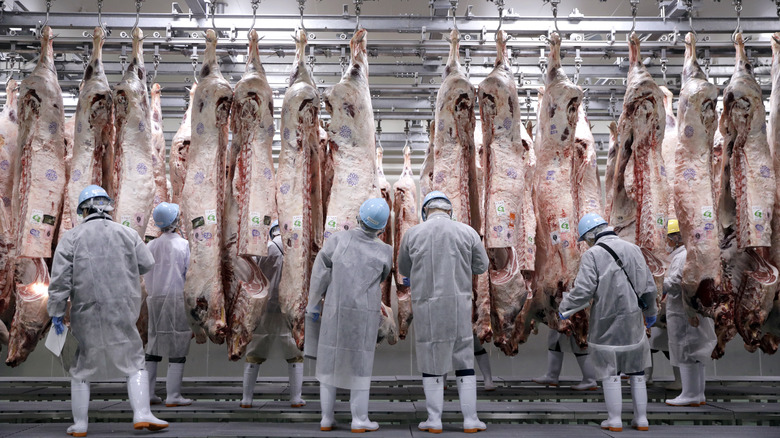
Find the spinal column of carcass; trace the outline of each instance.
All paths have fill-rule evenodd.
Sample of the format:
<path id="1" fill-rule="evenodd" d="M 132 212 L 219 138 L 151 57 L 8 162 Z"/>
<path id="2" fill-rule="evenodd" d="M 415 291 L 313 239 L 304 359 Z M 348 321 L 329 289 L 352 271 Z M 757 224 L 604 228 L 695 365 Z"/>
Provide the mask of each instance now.
<path id="1" fill-rule="evenodd" d="M 233 95 L 230 85 L 222 76 L 217 62 L 216 51 L 217 37 L 213 29 L 206 32 L 206 50 L 198 87 L 193 97 L 192 130 L 186 177 L 181 200 L 191 251 L 190 264 L 185 284 L 185 303 L 192 327 L 198 341 L 205 342 L 205 333 L 214 343 L 223 343 L 227 331 L 222 273 L 222 255 L 223 245 L 222 227 L 225 191 L 226 169 L 226 158 L 228 143 L 228 121 Z"/>
<path id="2" fill-rule="evenodd" d="M 161 87 L 157 82 L 151 86 L 151 125 L 153 152 L 152 161 L 155 188 L 153 204 L 154 209 L 160 202 L 169 202 L 165 163 L 165 151 L 166 147 L 162 123 L 161 94 Z M 153 217 L 150 216 L 146 230 L 146 236 L 153 237 L 159 237 L 160 233 L 160 229 L 156 226 Z"/>

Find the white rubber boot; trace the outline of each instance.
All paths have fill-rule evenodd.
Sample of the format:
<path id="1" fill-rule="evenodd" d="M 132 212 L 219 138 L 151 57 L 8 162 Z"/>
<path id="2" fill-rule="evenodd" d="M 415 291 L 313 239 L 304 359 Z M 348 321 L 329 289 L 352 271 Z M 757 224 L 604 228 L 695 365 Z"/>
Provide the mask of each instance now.
<path id="1" fill-rule="evenodd" d="M 647 410 L 647 397 L 646 382 L 644 376 L 639 375 L 637 376 L 631 376 L 630 380 L 633 408 L 633 418 L 631 424 L 632 428 L 641 431 L 649 431 L 649 425 L 646 414 Z"/>
<path id="2" fill-rule="evenodd" d="M 165 403 L 166 407 L 187 406 L 192 404 L 192 400 L 185 398 L 181 395 L 181 386 L 183 377 L 184 363 L 169 363 L 168 368 L 166 382 L 166 387 L 167 395 Z"/>
<path id="3" fill-rule="evenodd" d="M 149 385 L 150 405 L 156 405 L 162 403 L 162 399 L 155 394 L 157 375 L 158 362 L 150 361 L 145 361 L 145 368 L 149 376 Z"/>
<path id="4" fill-rule="evenodd" d="M 596 390 L 598 386 L 595 377 L 595 370 L 589 357 L 589 355 L 580 355 L 576 357 L 583 377 L 580 383 L 572 386 L 571 389 L 577 391 Z"/>
<path id="5" fill-rule="evenodd" d="M 291 406 L 296 408 L 305 406 L 306 402 L 302 398 L 303 368 L 303 363 L 288 363 L 288 369 L 290 392 L 290 400 Z"/>
<path id="6" fill-rule="evenodd" d="M 483 378 L 483 385 L 485 391 L 494 391 L 496 388 L 493 382 L 492 375 L 492 371 L 488 353 L 487 355 L 485 352 L 484 354 L 476 355 L 475 360 L 482 374 Z"/>
<path id="7" fill-rule="evenodd" d="M 443 407 L 443 394 L 444 394 L 442 377 L 423 377 L 423 387 L 425 395 L 426 407 L 428 416 L 426 421 L 419 423 L 418 428 L 419 430 L 437 434 L 442 433 L 442 427 L 441 418 Z"/>
<path id="8" fill-rule="evenodd" d="M 335 422 L 334 408 L 336 396 L 336 387 L 324 383 L 320 383 L 320 400 L 322 415 L 320 426 L 321 431 L 328 431 L 332 430 L 336 423 Z"/>
<path id="9" fill-rule="evenodd" d="M 680 395 L 673 399 L 664 401 L 668 406 L 691 406 L 695 407 L 700 406 L 700 394 L 698 389 L 700 381 L 698 373 L 698 364 L 679 364 L 682 386 L 682 391 Z"/>
<path id="10" fill-rule="evenodd" d="M 532 379 L 533 382 L 544 385 L 551 386 L 558 386 L 559 376 L 562 368 L 563 360 L 563 351 L 556 351 L 548 350 L 548 365 L 546 374 L 543 376 L 538 378 Z"/>
<path id="11" fill-rule="evenodd" d="M 252 408 L 253 394 L 259 371 L 259 364 L 245 363 L 243 379 L 243 396 L 239 406 L 242 408 Z"/>
<path id="12" fill-rule="evenodd" d="M 75 437 L 86 437 L 88 428 L 88 413 L 90 394 L 89 382 L 84 381 L 77 379 L 71 379 L 71 405 L 74 424 L 68 427 L 66 433 Z"/>
<path id="13" fill-rule="evenodd" d="M 131 406 L 133 410 L 133 417 L 134 429 L 146 429 L 154 431 L 163 429 L 168 427 L 168 423 L 155 417 L 150 411 L 149 402 L 149 385 L 148 376 L 146 370 L 140 370 L 127 377 L 128 393 Z"/>
<path id="14" fill-rule="evenodd" d="M 474 433 L 486 430 L 486 424 L 480 421 L 477 414 L 476 377 L 472 375 L 470 376 L 461 376 L 457 377 L 458 396 L 460 401 L 461 409 L 464 418 L 463 429 L 464 433 Z"/>
<path id="15" fill-rule="evenodd" d="M 351 428 L 351 433 L 359 433 L 375 431 L 379 429 L 378 423 L 369 420 L 368 415 L 369 390 L 351 390 L 350 395 L 350 405 L 352 417 Z"/>
<path id="16" fill-rule="evenodd" d="M 698 363 L 699 369 L 699 399 L 700 405 L 706 405 L 706 397 L 705 393 L 706 385 L 706 367 L 704 363 Z"/>
<path id="17" fill-rule="evenodd" d="M 602 381 L 602 387 L 604 394 L 605 402 L 609 418 L 601 423 L 601 428 L 607 430 L 614 432 L 621 432 L 623 427 L 621 418 L 622 404 L 621 379 L 619 376 L 610 376 Z"/>
<path id="18" fill-rule="evenodd" d="M 665 385 L 665 389 L 671 390 L 678 391 L 682 390 L 681 373 L 679 367 L 673 365 L 673 373 L 675 380 Z"/>

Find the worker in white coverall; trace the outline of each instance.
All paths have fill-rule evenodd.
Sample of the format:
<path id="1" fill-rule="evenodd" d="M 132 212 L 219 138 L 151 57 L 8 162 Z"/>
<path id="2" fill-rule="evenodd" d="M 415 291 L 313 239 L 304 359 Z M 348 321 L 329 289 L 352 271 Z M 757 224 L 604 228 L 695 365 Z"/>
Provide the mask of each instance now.
<path id="1" fill-rule="evenodd" d="M 259 371 L 260 365 L 277 352 L 281 353 L 288 365 L 290 392 L 290 402 L 292 407 L 303 407 L 307 403 L 302 399 L 303 361 L 303 354 L 297 347 L 290 330 L 284 320 L 278 301 L 278 292 L 283 263 L 283 248 L 278 221 L 273 221 L 269 233 L 272 240 L 268 242 L 268 255 L 257 259 L 258 265 L 269 282 L 268 304 L 247 348 L 243 382 L 243 396 L 240 404 L 241 408 L 252 408 L 253 394 Z"/>
<path id="2" fill-rule="evenodd" d="M 150 404 L 158 404 L 163 401 L 154 393 L 156 384 L 157 368 L 163 357 L 167 357 L 169 361 L 166 380 L 166 398 L 165 403 L 166 407 L 186 406 L 192 404 L 192 400 L 181 396 L 181 387 L 186 359 L 193 335 L 188 322 L 184 299 L 184 284 L 190 257 L 189 242 L 178 234 L 180 211 L 178 204 L 162 202 L 153 211 L 153 218 L 157 227 L 162 230 L 162 234 L 147 245 L 155 260 L 155 266 L 143 276 L 147 290 L 148 328 L 148 339 L 146 349 L 146 367 L 149 377 Z"/>
<path id="3" fill-rule="evenodd" d="M 410 278 L 411 296 L 415 328 L 416 353 L 418 370 L 422 373 L 428 419 L 417 426 L 421 430 L 439 434 L 442 430 L 441 415 L 443 407 L 443 375 L 451 370 L 455 371 L 461 408 L 464 419 L 463 432 L 475 432 L 487 429 L 485 424 L 478 419 L 476 405 L 476 379 L 474 369 L 474 346 L 472 326 L 472 277 L 486 271 L 489 263 L 486 251 L 476 231 L 468 225 L 453 221 L 451 217 L 452 206 L 446 195 L 439 191 L 432 191 L 424 198 L 421 211 L 423 223 L 410 228 L 403 237 L 399 252 L 397 268 L 402 275 Z"/>
<path id="4" fill-rule="evenodd" d="M 113 210 L 112 201 L 105 191 L 98 186 L 90 185 L 79 194 L 78 210 L 84 221 L 63 235 L 54 254 L 47 307 L 55 331 L 60 333 L 64 330 L 63 319 L 70 298 L 70 330 L 79 343 L 74 360 L 69 372 L 71 376 L 71 399 L 74 422 L 67 430 L 68 435 L 83 437 L 87 434 L 90 390 L 89 381 L 126 377 L 135 429 L 161 430 L 169 425 L 151 414 L 149 404 L 149 381 L 144 365 L 143 343 L 135 325 L 142 305 L 140 277 L 154 266 L 154 258 L 136 231 L 114 222 L 108 213 Z"/>
<path id="5" fill-rule="evenodd" d="M 558 386 L 559 382 L 559 377 L 562 369 L 564 353 L 561 346 L 565 345 L 574 354 L 576 358 L 583 376 L 581 382 L 571 386 L 571 389 L 578 391 L 593 390 L 597 389 L 597 385 L 594 368 L 587 352 L 579 348 L 573 336 L 561 333 L 556 330 L 551 329 L 548 333 L 548 364 L 546 374 L 532 380 L 536 383 L 549 386 Z"/>
<path id="6" fill-rule="evenodd" d="M 590 247 L 582 256 L 578 273 L 572 289 L 563 295 L 559 308 L 561 318 L 566 319 L 578 310 L 591 306 L 588 336 L 589 354 L 596 372 L 596 377 L 601 380 L 609 418 L 601 423 L 601 428 L 613 431 L 622 431 L 621 411 L 622 407 L 621 373 L 630 376 L 631 393 L 633 404 L 633 419 L 630 425 L 636 429 L 646 431 L 649 427 L 646 415 L 647 396 L 644 372 L 650 361 L 650 349 L 645 329 L 655 323 L 657 311 L 655 303 L 656 287 L 651 273 L 639 247 L 619 238 L 600 215 L 591 213 L 584 216 L 579 223 L 579 241 L 586 241 Z"/>
<path id="7" fill-rule="evenodd" d="M 334 406 L 337 388 L 350 389 L 351 425 L 352 433 L 378 430 L 378 424 L 368 419 L 368 402 L 378 330 L 381 320 L 381 293 L 380 284 L 391 274 L 393 249 L 377 237 L 384 229 L 390 214 L 386 201 L 381 198 L 371 198 L 361 205 L 358 218 L 359 227 L 333 234 L 326 242 L 316 257 L 312 271 L 306 317 L 305 355 L 316 358 L 316 376 L 320 383 L 320 398 L 322 413 L 321 430 L 328 431 L 334 427 Z M 319 304 L 324 296 L 324 304 Z"/>
<path id="8" fill-rule="evenodd" d="M 676 249 L 672 252 L 670 265 L 665 278 L 663 290 L 666 300 L 667 327 L 669 339 L 670 358 L 672 365 L 679 367 L 683 392 L 677 397 L 666 401 L 667 406 L 699 406 L 706 403 L 705 394 L 705 363 L 711 360 L 711 353 L 716 344 L 716 338 L 713 319 L 700 315 L 695 316 L 698 320 L 698 327 L 692 326 L 685 309 L 682 285 L 682 276 L 687 254 L 677 221 L 670 220 L 668 226 L 668 244 Z"/>

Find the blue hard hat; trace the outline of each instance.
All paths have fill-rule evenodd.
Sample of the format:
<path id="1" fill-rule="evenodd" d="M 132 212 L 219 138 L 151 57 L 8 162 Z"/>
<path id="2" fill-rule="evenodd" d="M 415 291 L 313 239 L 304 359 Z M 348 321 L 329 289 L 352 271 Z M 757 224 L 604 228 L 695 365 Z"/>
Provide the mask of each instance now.
<path id="1" fill-rule="evenodd" d="M 427 216 L 426 207 L 428 203 L 436 199 L 442 199 L 446 201 L 452 203 L 449 199 L 443 192 L 439 191 L 430 191 L 425 197 L 422 204 L 421 210 L 421 214 L 423 221 L 427 221 Z"/>
<path id="2" fill-rule="evenodd" d="M 389 207 L 384 199 L 380 198 L 371 198 L 364 202 L 359 209 L 359 216 L 361 221 L 369 228 L 376 230 L 380 230 L 384 229 L 387 223 L 390 213 Z"/>
<path id="3" fill-rule="evenodd" d="M 112 199 L 108 195 L 106 191 L 102 187 L 95 185 L 90 185 L 81 191 L 79 196 L 77 209 L 81 212 L 82 206 L 85 202 L 95 198 L 105 198 L 108 202 L 112 202 Z"/>
<path id="4" fill-rule="evenodd" d="M 578 224 L 578 229 L 579 237 L 578 241 L 584 241 L 584 235 L 591 230 L 598 226 L 602 225 L 607 224 L 607 221 L 602 218 L 599 214 L 594 213 L 590 213 L 583 216 L 580 220 Z"/>
<path id="5" fill-rule="evenodd" d="M 273 240 L 274 236 L 274 230 L 278 228 L 279 227 L 279 223 L 278 220 L 274 220 L 271 225 L 271 226 L 269 230 L 269 235 Z"/>
<path id="6" fill-rule="evenodd" d="M 176 220 L 179 216 L 180 209 L 178 204 L 165 202 L 162 202 L 153 209 L 153 218 L 156 226 L 162 229 L 170 227 Z"/>

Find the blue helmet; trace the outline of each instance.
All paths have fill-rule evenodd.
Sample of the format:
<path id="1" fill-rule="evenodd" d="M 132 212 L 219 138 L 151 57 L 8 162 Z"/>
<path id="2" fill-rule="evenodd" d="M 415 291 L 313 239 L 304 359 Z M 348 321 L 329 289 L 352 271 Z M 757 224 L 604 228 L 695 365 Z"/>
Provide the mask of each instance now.
<path id="1" fill-rule="evenodd" d="M 279 224 L 278 220 L 274 220 L 271 225 L 270 229 L 269 230 L 269 236 L 273 239 L 275 236 L 275 231 L 278 232 L 280 232 L 279 228 Z"/>
<path id="2" fill-rule="evenodd" d="M 430 191 L 425 197 L 422 204 L 421 209 L 421 214 L 423 221 L 427 221 L 427 213 L 426 208 L 429 203 L 434 200 L 439 199 L 443 200 L 451 204 L 451 202 L 447 196 L 443 192 L 439 191 Z"/>
<path id="3" fill-rule="evenodd" d="M 180 210 L 179 205 L 174 203 L 162 202 L 153 209 L 153 217 L 156 226 L 162 229 L 170 227 L 178 219 Z"/>
<path id="4" fill-rule="evenodd" d="M 364 202 L 359 209 L 359 215 L 360 219 L 366 227 L 375 230 L 380 230 L 384 229 L 388 221 L 390 213 L 389 207 L 384 199 L 380 198 L 371 198 Z"/>
<path id="5" fill-rule="evenodd" d="M 599 214 L 594 213 L 590 213 L 583 216 L 580 220 L 578 224 L 578 229 L 579 237 L 578 241 L 584 241 L 585 234 L 598 226 L 607 224 L 607 221 L 602 218 Z"/>
<path id="6" fill-rule="evenodd" d="M 104 210 L 109 211 L 113 209 L 109 204 L 113 201 L 102 187 L 95 185 L 90 185 L 81 191 L 79 196 L 77 209 L 80 213 L 83 208 L 88 207 L 88 201 L 92 200 L 92 205 L 105 206 Z"/>

